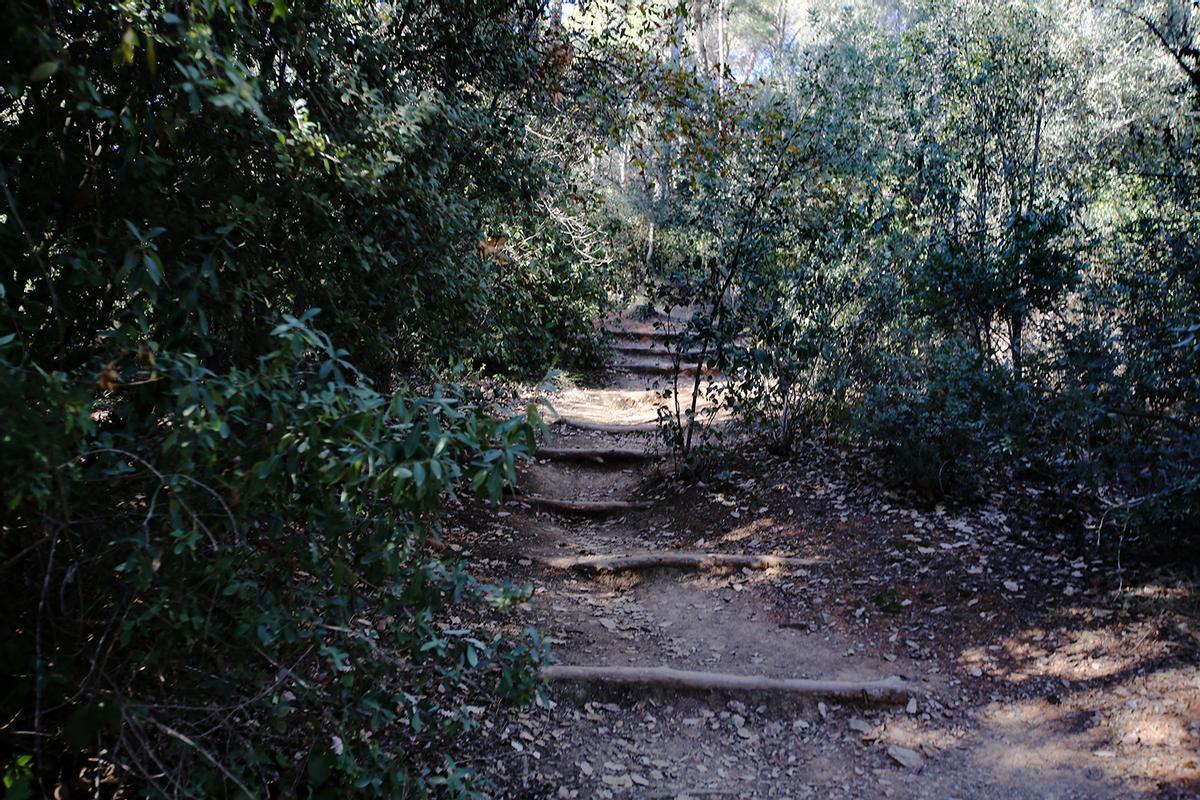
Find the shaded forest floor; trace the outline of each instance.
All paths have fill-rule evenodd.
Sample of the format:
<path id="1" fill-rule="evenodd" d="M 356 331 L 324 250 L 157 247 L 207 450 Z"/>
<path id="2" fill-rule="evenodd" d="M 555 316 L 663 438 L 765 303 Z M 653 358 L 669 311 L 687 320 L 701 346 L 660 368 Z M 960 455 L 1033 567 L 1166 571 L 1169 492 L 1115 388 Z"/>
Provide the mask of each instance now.
<path id="1" fill-rule="evenodd" d="M 1002 475 L 984 476 L 980 496 L 961 506 L 930 505 L 906 494 L 887 466 L 867 452 L 811 439 L 787 462 L 746 441 L 726 449 L 697 479 L 676 480 L 665 462 L 570 462 L 538 460 L 525 471 L 521 495 L 501 509 L 474 509 L 460 516 L 446 539 L 483 577 L 530 582 L 537 593 L 515 624 L 537 626 L 562 664 L 660 666 L 749 675 L 859 680 L 901 676 L 918 690 L 907 706 L 892 707 L 772 696 L 553 685 L 553 709 L 489 710 L 477 737 L 474 765 L 497 777 L 497 795 L 508 797 L 1051 798 L 1200 797 L 1200 602 L 1195 571 L 1119 563 L 1076 534 L 1084 525 L 1070 503 Z M 601 386 L 568 390 L 553 401 L 562 417 L 553 444 L 561 449 L 653 448 L 652 435 L 635 431 L 652 418 L 658 376 L 627 371 L 648 357 L 619 356 Z M 681 549 L 801 557 L 811 562 L 803 568 L 729 571 L 659 570 L 592 576 L 546 567 L 541 558 Z M 539 511 L 536 497 L 582 500 L 649 500 L 649 510 L 583 517 Z M 630 425 L 629 432 L 588 430 L 596 425 Z"/>

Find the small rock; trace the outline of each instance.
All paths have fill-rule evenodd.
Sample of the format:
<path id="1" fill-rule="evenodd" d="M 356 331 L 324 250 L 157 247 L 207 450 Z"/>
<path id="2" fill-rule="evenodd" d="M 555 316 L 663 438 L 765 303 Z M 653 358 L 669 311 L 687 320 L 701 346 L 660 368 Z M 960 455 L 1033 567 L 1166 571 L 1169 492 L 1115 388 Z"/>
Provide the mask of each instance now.
<path id="1" fill-rule="evenodd" d="M 906 712 L 911 715 L 916 714 L 918 710 L 918 706 L 917 702 L 915 698 L 910 698 L 910 699 L 906 707 Z"/>
<path id="2" fill-rule="evenodd" d="M 616 775 L 606 775 L 601 776 L 603 783 L 614 788 L 629 788 L 633 786 L 633 781 L 630 775 L 626 774 Z"/>
<path id="3" fill-rule="evenodd" d="M 848 722 L 848 727 L 852 730 L 863 734 L 864 736 L 871 733 L 873 729 L 871 725 L 864 720 L 857 718 L 853 718 Z"/>
<path id="4" fill-rule="evenodd" d="M 899 764 L 907 768 L 915 770 L 919 769 L 924 766 L 925 760 L 917 751 L 896 745 L 890 745 L 886 751 L 887 755 Z"/>

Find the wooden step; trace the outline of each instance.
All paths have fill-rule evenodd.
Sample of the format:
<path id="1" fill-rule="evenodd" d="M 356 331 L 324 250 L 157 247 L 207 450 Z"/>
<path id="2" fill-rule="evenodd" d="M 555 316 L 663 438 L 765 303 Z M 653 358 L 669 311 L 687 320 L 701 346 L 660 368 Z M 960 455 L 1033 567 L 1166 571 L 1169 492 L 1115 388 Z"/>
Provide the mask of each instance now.
<path id="1" fill-rule="evenodd" d="M 717 553 L 694 551 L 646 551 L 625 554 L 572 557 L 555 557 L 543 559 L 543 563 L 550 567 L 592 574 L 665 568 L 704 570 L 797 568 L 813 566 L 823 562 L 813 559 L 765 555 Z"/>
<path id="2" fill-rule="evenodd" d="M 743 691 L 824 697 L 867 703 L 905 704 L 914 692 L 914 688 L 898 677 L 864 681 L 821 680 L 801 679 L 682 670 L 664 667 L 552 665 L 541 668 L 541 676 L 549 682 L 577 682 L 696 691 Z"/>
<path id="3" fill-rule="evenodd" d="M 614 347 L 618 352 L 629 355 L 658 356 L 670 358 L 676 354 L 669 349 L 665 349 L 652 344 L 648 345 L 632 343 L 617 343 Z M 701 350 L 688 350 L 679 354 L 682 358 L 694 360 L 702 355 Z"/>
<path id="4" fill-rule="evenodd" d="M 613 363 L 611 367 L 613 371 L 648 375 L 673 376 L 676 371 L 672 365 L 656 363 L 635 363 L 631 364 Z M 677 374 L 684 376 L 694 375 L 701 370 L 706 374 L 716 374 L 716 370 L 711 368 L 701 368 L 699 364 L 682 363 Z"/>
<path id="5" fill-rule="evenodd" d="M 542 447 L 536 451 L 536 457 L 559 461 L 590 462 L 602 464 L 610 462 L 622 462 L 656 460 L 661 458 L 661 454 L 653 450 L 638 448 L 623 448 L 619 447 L 579 449 L 572 448 Z"/>
<path id="6" fill-rule="evenodd" d="M 605 329 L 606 332 L 619 339 L 642 339 L 658 341 L 670 341 L 679 338 L 682 332 L 677 330 L 655 329 L 643 329 L 627 330 Z"/>
<path id="7" fill-rule="evenodd" d="M 614 367 L 633 366 L 640 366 L 670 368 L 675 364 L 675 359 L 671 353 L 626 353 L 610 364 Z M 686 367 L 695 367 L 701 365 L 696 357 L 689 357 L 685 355 L 679 358 L 680 365 Z"/>
<path id="8" fill-rule="evenodd" d="M 593 431 L 616 434 L 630 434 L 652 432 L 658 431 L 658 421 L 649 421 L 637 423 L 604 423 L 583 419 L 567 417 L 558 417 L 549 424 L 567 426 L 583 430 Z"/>
<path id="9" fill-rule="evenodd" d="M 658 345 L 666 346 L 677 340 L 685 333 L 685 329 L 663 329 L 637 328 L 633 330 L 605 328 L 604 330 L 615 339 L 614 346 L 618 349 L 641 346 L 652 348 Z M 740 334 L 734 338 L 734 344 L 739 347 L 747 347 L 752 342 L 745 334 Z M 699 342 L 698 336 L 693 343 Z"/>
<path id="10" fill-rule="evenodd" d="M 523 501 L 541 510 L 575 514 L 588 515 L 622 514 L 634 511 L 642 511 L 651 509 L 654 505 L 647 501 L 603 500 L 569 500 L 532 495 L 518 498 Z"/>

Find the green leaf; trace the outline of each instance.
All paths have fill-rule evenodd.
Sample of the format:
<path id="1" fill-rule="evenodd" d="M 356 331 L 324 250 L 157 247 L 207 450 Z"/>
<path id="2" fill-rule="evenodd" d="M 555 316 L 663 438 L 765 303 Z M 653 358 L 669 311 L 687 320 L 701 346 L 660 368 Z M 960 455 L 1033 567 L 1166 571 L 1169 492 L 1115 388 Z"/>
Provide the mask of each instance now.
<path id="1" fill-rule="evenodd" d="M 143 254 L 143 263 L 152 282 L 156 285 L 160 285 L 163 278 L 162 263 L 157 254 L 152 252 L 147 252 Z"/>
<path id="2" fill-rule="evenodd" d="M 320 787 L 329 779 L 332 769 L 332 757 L 330 753 L 323 751 L 311 755 L 308 761 L 307 768 L 307 773 L 310 781 L 314 787 Z"/>
<path id="3" fill-rule="evenodd" d="M 127 27 L 113 56 L 113 60 L 116 65 L 132 63 L 134 56 L 134 51 L 138 41 L 138 37 L 132 27 Z"/>
<path id="4" fill-rule="evenodd" d="M 147 68 L 151 75 L 156 75 L 157 71 L 157 56 L 155 43 L 153 37 L 147 36 L 145 44 L 146 54 L 146 60 Z"/>
<path id="5" fill-rule="evenodd" d="M 31 82 L 41 82 L 46 80 L 58 71 L 60 66 L 60 62 L 54 60 L 43 62 L 37 66 L 30 72 L 29 77 Z"/>

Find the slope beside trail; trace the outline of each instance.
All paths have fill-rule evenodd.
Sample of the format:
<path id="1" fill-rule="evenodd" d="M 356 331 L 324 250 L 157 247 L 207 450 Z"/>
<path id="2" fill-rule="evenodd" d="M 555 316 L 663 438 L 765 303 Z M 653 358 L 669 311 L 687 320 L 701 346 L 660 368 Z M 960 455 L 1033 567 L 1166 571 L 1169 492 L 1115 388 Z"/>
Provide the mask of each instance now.
<path id="1" fill-rule="evenodd" d="M 513 797 L 786 798 L 1109 798 L 1142 796 L 1149 785 L 1117 767 L 1087 719 L 1059 720 L 1040 695 L 1009 696 L 970 685 L 978 670 L 938 655 L 934 631 L 919 643 L 894 632 L 889 639 L 869 634 L 861 607 L 851 612 L 823 599 L 861 594 L 871 566 L 849 565 L 850 551 L 776 535 L 797 522 L 791 510 L 745 507 L 746 500 L 714 495 L 732 510 L 732 528 L 707 540 L 696 531 L 712 513 L 672 481 L 652 433 L 658 392 L 669 380 L 669 321 L 622 320 L 615 334 L 617 351 L 605 386 L 567 390 L 555 399 L 554 438 L 522 475 L 521 494 L 505 507 L 475 543 L 473 557 L 535 583 L 537 593 L 525 619 L 547 637 L 561 666 L 662 668 L 741 676 L 862 682 L 899 679 L 912 688 L 911 700 L 898 704 L 761 691 L 701 691 L 570 681 L 552 683 L 554 707 L 516 715 L 499 734 L 501 751 L 482 755 L 478 764 L 499 777 L 502 794 Z M 763 569 L 709 564 L 603 571 L 571 567 L 571 561 L 596 557 L 711 552 L 737 556 L 774 556 L 798 560 Z M 800 621 L 788 621 L 769 598 L 781 595 L 816 601 Z M 983 650 L 984 667 L 999 647 Z"/>

